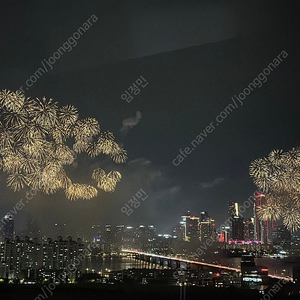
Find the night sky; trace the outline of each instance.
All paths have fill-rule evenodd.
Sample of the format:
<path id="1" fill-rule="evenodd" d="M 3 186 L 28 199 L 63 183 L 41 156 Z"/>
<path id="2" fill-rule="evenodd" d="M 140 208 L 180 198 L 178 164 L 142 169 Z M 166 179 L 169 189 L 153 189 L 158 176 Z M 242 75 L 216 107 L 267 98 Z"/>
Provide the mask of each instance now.
<path id="1" fill-rule="evenodd" d="M 0 89 L 18 90 L 22 85 L 27 97 L 52 98 L 61 105 L 72 104 L 78 108 L 81 117 L 96 117 L 103 130 L 111 130 L 115 135 L 118 143 L 123 144 L 129 155 L 127 164 L 117 165 L 104 157 L 90 158 L 82 154 L 67 172 L 74 179 L 88 183 L 92 170 L 98 166 L 119 170 L 123 176 L 114 193 L 108 194 L 100 191 L 97 198 L 87 201 L 80 200 L 73 202 L 66 199 L 63 190 L 49 196 L 39 193 L 15 216 L 16 230 L 23 230 L 25 217 L 29 214 L 36 220 L 43 233 L 54 235 L 54 223 L 66 223 L 67 234 L 89 236 L 91 224 L 155 225 L 160 233 L 169 233 L 187 211 L 197 214 L 207 210 L 219 226 L 227 217 L 227 204 L 229 200 L 242 203 L 256 190 L 247 170 L 252 160 L 266 156 L 271 150 L 280 148 L 287 150 L 300 145 L 299 94 L 299 18 L 296 7 L 296 1 L 57 1 L 1 1 L 0 18 Z M 191 147 L 191 141 L 203 131 L 232 102 L 232 97 L 242 92 L 283 50 L 289 55 L 267 77 L 267 81 L 257 88 L 210 133 L 177 167 L 172 162 L 179 154 L 179 148 Z M 77 40 L 77 45 L 57 59 L 50 70 L 38 79 L 30 88 L 26 89 L 26 80 L 67 41 L 93 14 L 99 19 Z M 2 171 L 0 179 L 0 215 L 3 215 L 25 196 L 25 190 L 15 193 L 6 187 L 6 177 Z M 142 188 L 149 196 L 130 216 L 122 213 L 121 208 Z M 120 97 L 141 75 L 149 82 L 129 103 Z M 245 215 L 251 216 L 250 208 Z"/>

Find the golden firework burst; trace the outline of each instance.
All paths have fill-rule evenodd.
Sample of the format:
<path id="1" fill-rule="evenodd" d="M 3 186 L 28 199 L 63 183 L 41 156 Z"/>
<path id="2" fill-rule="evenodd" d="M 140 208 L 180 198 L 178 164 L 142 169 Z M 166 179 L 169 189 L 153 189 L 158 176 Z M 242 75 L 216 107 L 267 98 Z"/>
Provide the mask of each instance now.
<path id="1" fill-rule="evenodd" d="M 290 231 L 294 231 L 300 228 L 300 168 L 300 148 L 294 148 L 289 151 L 285 152 L 282 150 L 275 150 L 271 151 L 268 157 L 254 160 L 249 167 L 249 172 L 255 185 L 266 193 L 267 202 L 262 207 L 260 211 L 260 218 L 265 219 L 274 219 L 272 220 L 282 219 L 284 224 Z"/>
<path id="2" fill-rule="evenodd" d="M 60 189 L 64 189 L 67 198 L 71 200 L 84 199 L 90 199 L 99 195 L 96 187 L 82 183 L 72 183 L 63 166 L 72 164 L 76 157 L 75 153 L 86 153 L 92 157 L 96 157 L 100 154 L 105 154 L 110 156 L 115 163 L 124 163 L 127 158 L 127 152 L 115 142 L 113 134 L 109 131 L 101 133 L 98 121 L 94 118 L 79 119 L 78 110 L 72 105 L 60 106 L 51 99 L 29 99 L 20 93 L 16 93 L 4 89 L 0 93 L 0 107 L 2 111 L 0 123 L 0 168 L 8 174 L 7 185 L 17 192 L 26 187 L 34 187 L 47 194 L 54 193 Z M 99 188 L 108 192 L 114 191 L 117 183 L 121 178 L 121 174 L 117 171 L 112 171 L 107 174 L 101 168 L 94 170 L 92 177 L 96 182 Z M 92 142 L 95 137 L 96 142 Z"/>

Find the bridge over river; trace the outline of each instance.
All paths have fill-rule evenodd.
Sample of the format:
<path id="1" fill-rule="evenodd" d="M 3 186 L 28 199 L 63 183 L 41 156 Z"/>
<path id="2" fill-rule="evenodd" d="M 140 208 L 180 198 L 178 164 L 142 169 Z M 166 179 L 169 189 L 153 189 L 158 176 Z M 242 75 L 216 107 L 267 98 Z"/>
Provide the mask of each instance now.
<path id="1" fill-rule="evenodd" d="M 161 268 L 178 269 L 182 263 L 198 266 L 198 270 L 205 270 L 226 271 L 237 274 L 241 273 L 241 268 L 236 268 L 230 267 L 223 265 L 221 265 L 186 259 L 170 256 L 165 256 L 151 253 L 143 252 L 137 250 L 123 249 L 122 251 L 129 254 L 133 255 L 137 259 L 143 261 L 147 267 L 151 268 L 159 265 Z M 283 279 L 289 281 L 293 279 L 289 277 L 282 277 L 268 274 L 271 278 Z"/>

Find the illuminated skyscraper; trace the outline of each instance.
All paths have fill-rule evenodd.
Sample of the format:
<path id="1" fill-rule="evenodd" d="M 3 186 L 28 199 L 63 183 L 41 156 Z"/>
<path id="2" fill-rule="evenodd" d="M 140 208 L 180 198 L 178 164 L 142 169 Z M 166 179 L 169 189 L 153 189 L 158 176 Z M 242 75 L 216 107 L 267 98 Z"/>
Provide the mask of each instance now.
<path id="1" fill-rule="evenodd" d="M 269 233 L 271 225 L 269 221 L 264 221 L 259 219 L 259 215 L 261 207 L 264 201 L 265 195 L 262 193 L 257 192 L 255 196 L 254 211 L 254 236 L 255 240 L 268 244 L 269 242 Z"/>
<path id="2" fill-rule="evenodd" d="M 130 226 L 126 226 L 128 227 L 125 227 L 124 232 L 123 247 L 127 249 L 133 248 L 134 246 L 135 239 L 135 235 L 134 228 Z"/>
<path id="3" fill-rule="evenodd" d="M 173 237 L 177 238 L 177 239 L 182 241 L 183 240 L 184 240 L 185 233 L 185 229 L 183 225 L 182 227 L 181 223 L 180 225 L 174 228 L 173 231 Z"/>
<path id="4" fill-rule="evenodd" d="M 242 218 L 238 216 L 234 216 L 232 222 L 232 238 L 233 240 L 237 240 L 239 241 L 244 240 L 244 223 L 243 218 Z"/>
<path id="5" fill-rule="evenodd" d="M 208 212 L 204 211 L 200 212 L 200 222 L 205 221 L 206 221 L 210 218 Z"/>
<path id="6" fill-rule="evenodd" d="M 14 219 L 13 215 L 12 215 L 8 213 L 8 214 L 5 215 L 2 222 L 3 222 L 3 230 L 2 228 L 3 234 L 3 238 L 13 239 L 14 231 Z"/>
<path id="7" fill-rule="evenodd" d="M 231 216 L 239 216 L 238 202 L 237 204 L 237 202 L 229 201 L 228 202 L 228 215 Z"/>
<path id="8" fill-rule="evenodd" d="M 230 232 L 231 228 L 228 226 L 221 226 L 220 231 L 219 241 L 222 242 L 228 242 L 229 240 Z"/>
<path id="9" fill-rule="evenodd" d="M 230 223 L 229 235 L 229 239 L 238 240 L 240 240 L 239 236 L 240 238 L 242 235 L 241 230 L 241 222 L 243 222 L 243 220 L 239 217 L 238 202 L 228 201 L 228 212 Z"/>
<path id="10" fill-rule="evenodd" d="M 200 230 L 199 217 L 191 216 L 181 216 L 182 220 L 180 223 L 181 225 L 184 229 L 184 240 L 187 241 L 199 241 L 200 234 Z"/>
<path id="11" fill-rule="evenodd" d="M 208 238 L 209 238 L 213 237 L 215 228 L 213 227 L 215 226 L 214 221 L 212 218 L 210 218 L 208 213 L 206 212 L 201 212 L 200 215 L 200 241 L 204 241 Z"/>
<path id="12" fill-rule="evenodd" d="M 200 233 L 200 228 L 199 217 L 191 216 L 186 221 L 186 236 L 188 237 L 189 241 L 199 241 Z"/>
<path id="13" fill-rule="evenodd" d="M 112 227 L 110 224 L 106 224 L 108 225 L 105 225 L 104 231 L 101 237 L 102 237 L 102 251 L 105 253 L 110 253 L 113 251 L 115 244 L 114 246 L 115 239 L 114 241 L 114 236 L 112 231 Z"/>
<path id="14" fill-rule="evenodd" d="M 182 240 L 187 241 L 193 241 L 197 242 L 202 240 L 202 241 L 208 238 L 215 237 L 215 227 L 214 220 L 210 218 L 208 212 L 201 212 L 199 217 L 189 215 L 181 216 L 181 220 L 180 225 L 174 229 L 174 235 Z"/>
<path id="15" fill-rule="evenodd" d="M 250 218 L 250 219 L 248 218 L 245 223 L 244 229 L 245 239 L 247 241 L 253 241 L 254 239 L 254 218 Z"/>
<path id="16" fill-rule="evenodd" d="M 117 225 L 116 227 L 115 238 L 116 246 L 119 252 L 120 251 L 121 251 L 124 239 L 125 227 L 124 225 Z"/>

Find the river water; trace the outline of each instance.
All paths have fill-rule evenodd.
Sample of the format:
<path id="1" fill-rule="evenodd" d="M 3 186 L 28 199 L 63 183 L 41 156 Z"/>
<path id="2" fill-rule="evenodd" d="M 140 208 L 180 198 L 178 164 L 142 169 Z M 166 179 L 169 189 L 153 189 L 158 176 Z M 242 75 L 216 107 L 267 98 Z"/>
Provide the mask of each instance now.
<path id="1" fill-rule="evenodd" d="M 98 272 L 111 270 L 112 271 L 116 271 L 126 269 L 136 268 L 140 268 L 140 262 L 131 258 L 127 257 L 112 257 L 114 258 L 101 257 L 91 256 L 93 257 L 87 259 L 85 263 L 85 268 L 87 268 L 90 272 L 93 270 L 98 273 Z"/>

